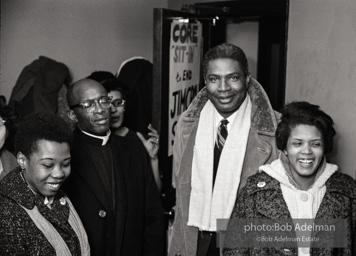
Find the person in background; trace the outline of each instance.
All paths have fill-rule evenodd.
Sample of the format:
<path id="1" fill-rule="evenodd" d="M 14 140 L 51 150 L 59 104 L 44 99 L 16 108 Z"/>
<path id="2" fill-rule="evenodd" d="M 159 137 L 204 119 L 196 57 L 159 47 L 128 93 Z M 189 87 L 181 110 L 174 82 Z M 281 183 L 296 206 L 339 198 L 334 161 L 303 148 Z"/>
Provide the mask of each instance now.
<path id="1" fill-rule="evenodd" d="M 224 249 L 224 256 L 237 255 L 287 255 L 321 255 L 325 256 L 338 255 L 352 256 L 356 254 L 356 182 L 350 177 L 339 172 L 336 165 L 328 163 L 326 157 L 333 150 L 333 139 L 336 133 L 333 127 L 333 121 L 331 117 L 321 110 L 319 106 L 304 102 L 297 101 L 286 105 L 281 112 L 283 116 L 276 132 L 277 147 L 281 151 L 278 159 L 269 164 L 261 166 L 258 173 L 248 179 L 247 184 L 242 190 L 232 214 L 231 220 L 236 219 L 288 219 L 337 220 L 346 219 L 348 227 L 342 231 L 347 240 L 344 248 L 332 248 L 332 241 L 328 242 L 329 248 L 306 247 L 301 246 L 292 248 L 286 248 L 282 246 L 270 248 L 234 248 L 230 246 Z M 230 223 L 227 231 L 226 244 L 232 240 L 233 225 Z"/>
<path id="2" fill-rule="evenodd" d="M 111 135 L 110 126 L 110 110 L 112 99 L 101 84 L 94 80 L 86 78 L 76 82 L 69 87 L 67 94 L 67 100 L 70 109 L 68 116 L 78 124 L 74 131 L 74 140 L 72 150 L 72 173 L 63 188 L 73 202 L 87 232 L 92 254 L 100 256 L 125 255 L 139 256 L 144 255 L 158 256 L 163 255 L 165 242 L 164 215 L 158 191 L 153 178 L 151 168 L 147 154 L 141 142 L 130 138 Z"/>
<path id="3" fill-rule="evenodd" d="M 122 125 L 135 132 L 140 132 L 144 135 L 147 131 L 147 127 L 152 121 L 153 86 L 153 63 L 147 59 L 141 56 L 133 56 L 121 62 L 121 63 L 115 76 L 126 89 L 126 96 L 127 104 L 125 105 L 126 113 L 125 119 Z"/>
<path id="4" fill-rule="evenodd" d="M 168 255 L 199 255 L 221 255 L 216 243 L 217 219 L 229 219 L 235 204 L 238 192 L 246 183 L 247 177 L 256 173 L 260 165 L 271 162 L 277 158 L 277 148 L 275 144 L 275 133 L 278 121 L 278 114 L 272 108 L 268 98 L 261 85 L 249 75 L 247 59 L 242 49 L 234 45 L 225 43 L 214 47 L 205 54 L 203 62 L 203 75 L 206 86 L 198 94 L 185 112 L 181 114 L 176 127 L 176 132 L 173 149 L 173 185 L 176 189 L 176 215 L 172 226 L 169 231 Z"/>
<path id="5" fill-rule="evenodd" d="M 70 144 L 72 139 L 71 132 L 62 119 L 49 112 L 36 112 L 25 117 L 19 124 L 15 138 L 15 149 L 17 153 L 17 159 L 19 166 L 10 172 L 0 183 L 0 255 L 90 255 L 90 249 L 86 233 L 76 211 L 68 198 L 60 188 L 70 174 L 71 168 Z"/>
<path id="6" fill-rule="evenodd" d="M 14 132 L 15 130 L 12 122 L 10 110 L 6 105 L 6 99 L 2 94 L 0 97 L 0 182 L 4 176 L 8 174 L 11 170 L 18 166 L 16 158 L 13 154 Z"/>
<path id="7" fill-rule="evenodd" d="M 124 136 L 128 136 L 134 139 L 138 137 L 142 142 L 150 158 L 151 164 L 152 169 L 154 178 L 159 191 L 161 192 L 162 187 L 162 183 L 159 170 L 159 162 L 158 158 L 159 146 L 159 135 L 155 129 L 154 129 L 150 123 L 148 126 L 149 131 L 147 135 L 150 136 L 147 140 L 141 132 L 135 132 L 131 130 L 127 127 L 123 126 L 125 113 L 125 109 L 127 102 L 126 93 L 127 95 L 127 90 L 125 86 L 110 72 L 106 71 L 95 71 L 88 76 L 89 79 L 92 79 L 102 84 L 108 93 L 108 95 L 112 97 L 111 114 L 110 128 L 112 132 L 116 135 L 126 137 Z"/>
<path id="8" fill-rule="evenodd" d="M 138 137 L 142 142 L 150 158 L 150 160 L 154 178 L 159 191 L 161 191 L 162 186 L 161 179 L 159 171 L 159 162 L 158 158 L 159 144 L 159 136 L 156 130 L 149 123 L 148 130 L 149 130 L 148 134 L 149 138 L 146 140 L 144 136 L 139 132 L 134 132 L 123 126 L 122 125 L 124 119 L 125 105 L 126 104 L 125 89 L 116 78 L 109 80 L 105 80 L 101 82 L 111 98 L 112 96 L 111 109 L 111 118 L 110 127 L 112 132 L 117 135 L 125 137 L 126 136 L 132 137 L 134 139 Z"/>

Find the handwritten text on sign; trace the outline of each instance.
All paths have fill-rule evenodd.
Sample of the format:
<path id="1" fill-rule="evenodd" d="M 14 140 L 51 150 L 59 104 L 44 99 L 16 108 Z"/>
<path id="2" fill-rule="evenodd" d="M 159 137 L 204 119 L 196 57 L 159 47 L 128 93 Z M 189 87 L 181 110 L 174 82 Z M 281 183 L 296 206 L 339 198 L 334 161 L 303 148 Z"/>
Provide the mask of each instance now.
<path id="1" fill-rule="evenodd" d="M 200 60 L 202 36 L 202 27 L 200 23 L 181 23 L 175 20 L 171 25 L 170 55 L 169 104 L 168 149 L 168 156 L 172 155 L 172 148 L 174 141 L 176 126 L 179 117 L 188 107 L 198 92 L 200 77 Z"/>

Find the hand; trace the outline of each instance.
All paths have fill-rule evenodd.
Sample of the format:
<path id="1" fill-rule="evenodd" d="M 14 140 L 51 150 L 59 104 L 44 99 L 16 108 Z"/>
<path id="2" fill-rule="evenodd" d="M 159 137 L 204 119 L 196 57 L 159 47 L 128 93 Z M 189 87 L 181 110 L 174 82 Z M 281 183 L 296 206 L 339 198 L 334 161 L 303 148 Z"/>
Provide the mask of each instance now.
<path id="1" fill-rule="evenodd" d="M 138 137 L 139 137 L 143 144 L 146 149 L 147 152 L 152 159 L 156 159 L 158 154 L 159 148 L 159 135 L 157 131 L 153 128 L 151 124 L 149 124 L 148 129 L 149 129 L 149 133 L 147 134 L 151 137 L 150 138 L 146 140 L 142 134 L 138 132 L 136 133 Z"/>

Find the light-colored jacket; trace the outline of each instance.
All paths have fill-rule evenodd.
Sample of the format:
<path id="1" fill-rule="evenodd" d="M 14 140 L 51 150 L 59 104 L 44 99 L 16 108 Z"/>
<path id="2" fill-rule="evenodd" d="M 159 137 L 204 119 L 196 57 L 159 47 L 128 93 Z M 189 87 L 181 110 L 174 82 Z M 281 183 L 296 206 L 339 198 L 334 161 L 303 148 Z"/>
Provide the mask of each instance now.
<path id="1" fill-rule="evenodd" d="M 173 185 L 176 189 L 176 200 L 175 219 L 172 226 L 169 229 L 169 236 L 168 255 L 185 256 L 192 256 L 196 255 L 197 245 L 198 227 L 187 226 L 188 219 L 190 195 L 191 191 L 191 170 L 194 146 L 197 128 L 201 111 L 208 99 L 206 88 L 203 88 L 198 94 L 186 111 L 180 117 L 177 126 L 175 140 L 173 150 Z M 247 177 L 257 173 L 258 167 L 264 164 L 269 163 L 278 158 L 277 148 L 275 141 L 275 134 L 280 114 L 274 111 L 265 92 L 260 84 L 256 80 L 251 79 L 248 85 L 248 93 L 252 102 L 251 125 L 241 177 L 239 191 L 246 183 Z"/>

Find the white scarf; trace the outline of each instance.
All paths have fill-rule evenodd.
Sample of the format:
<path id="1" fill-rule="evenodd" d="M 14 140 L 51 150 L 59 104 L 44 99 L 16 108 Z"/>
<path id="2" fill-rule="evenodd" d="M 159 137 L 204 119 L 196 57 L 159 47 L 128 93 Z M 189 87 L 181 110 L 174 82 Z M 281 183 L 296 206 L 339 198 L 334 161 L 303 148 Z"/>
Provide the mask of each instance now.
<path id="1" fill-rule="evenodd" d="M 215 108 L 211 102 L 207 101 L 201 112 L 195 142 L 192 164 L 191 192 L 189 209 L 188 226 L 193 226 L 197 227 L 201 230 L 212 231 L 216 231 L 216 219 L 229 219 L 235 203 L 243 165 L 251 121 L 251 114 L 252 104 L 248 95 L 238 110 L 221 154 L 213 192 L 212 186 L 213 180 L 214 138 L 214 114 Z"/>

